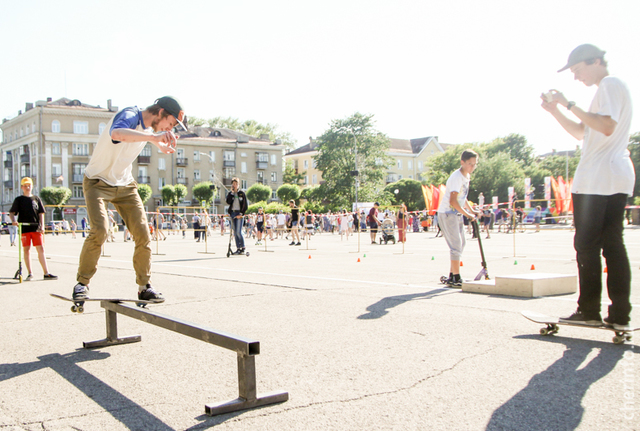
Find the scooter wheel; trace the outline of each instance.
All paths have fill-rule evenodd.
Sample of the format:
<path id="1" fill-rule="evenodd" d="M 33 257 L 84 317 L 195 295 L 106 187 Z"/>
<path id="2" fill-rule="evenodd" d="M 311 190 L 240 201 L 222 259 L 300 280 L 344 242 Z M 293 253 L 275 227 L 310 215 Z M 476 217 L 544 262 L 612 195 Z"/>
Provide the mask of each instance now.
<path id="1" fill-rule="evenodd" d="M 246 255 L 248 258 L 250 254 L 247 250 Z"/>

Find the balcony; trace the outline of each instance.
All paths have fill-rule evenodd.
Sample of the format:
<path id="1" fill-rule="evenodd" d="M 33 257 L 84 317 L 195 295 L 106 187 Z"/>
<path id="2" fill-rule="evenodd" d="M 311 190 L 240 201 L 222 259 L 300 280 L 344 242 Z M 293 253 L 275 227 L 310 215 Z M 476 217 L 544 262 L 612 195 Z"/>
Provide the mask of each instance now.
<path id="1" fill-rule="evenodd" d="M 137 163 L 139 164 L 143 164 L 147 165 L 150 164 L 151 158 L 151 156 L 143 155 L 139 155 L 137 159 Z"/>
<path id="2" fill-rule="evenodd" d="M 4 168 L 5 168 L 9 169 L 13 167 L 13 163 L 12 159 L 9 159 L 4 161 Z"/>
<path id="3" fill-rule="evenodd" d="M 235 160 L 224 160 L 223 163 L 223 167 L 234 167 L 235 169 L 236 163 L 235 165 Z"/>
<path id="4" fill-rule="evenodd" d="M 223 178 L 222 181 L 223 185 L 226 186 L 231 186 L 232 184 L 232 178 Z"/>
<path id="5" fill-rule="evenodd" d="M 23 163 L 29 163 L 30 161 L 30 155 L 31 154 L 28 153 L 20 155 L 20 162 Z"/>
<path id="6" fill-rule="evenodd" d="M 176 184 L 181 184 L 187 186 L 189 184 L 188 179 L 189 178 L 176 178 Z"/>
<path id="7" fill-rule="evenodd" d="M 13 189 L 13 180 L 5 180 L 4 183 L 4 187 L 7 189 Z"/>
<path id="8" fill-rule="evenodd" d="M 268 168 L 268 162 L 266 161 L 256 161 L 256 169 L 264 170 Z"/>
<path id="9" fill-rule="evenodd" d="M 138 176 L 137 182 L 139 183 L 137 184 L 150 184 L 150 177 L 148 176 Z"/>
<path id="10" fill-rule="evenodd" d="M 84 174 L 73 174 L 72 177 L 72 182 L 75 183 L 81 183 L 83 182 Z"/>
<path id="11" fill-rule="evenodd" d="M 188 158 L 176 158 L 176 166 L 182 167 L 186 167 L 188 164 Z"/>
<path id="12" fill-rule="evenodd" d="M 256 181 L 256 183 L 261 184 L 266 184 L 266 180 L 263 178 L 258 178 Z"/>

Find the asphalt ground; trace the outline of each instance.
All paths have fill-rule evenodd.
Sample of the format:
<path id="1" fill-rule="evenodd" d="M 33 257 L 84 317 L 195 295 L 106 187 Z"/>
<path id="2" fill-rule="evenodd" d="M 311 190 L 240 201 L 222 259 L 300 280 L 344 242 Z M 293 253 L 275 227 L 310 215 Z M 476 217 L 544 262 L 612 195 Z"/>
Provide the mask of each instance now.
<path id="1" fill-rule="evenodd" d="M 257 392 L 288 391 L 288 402 L 214 417 L 204 415 L 204 405 L 235 399 L 238 395 L 236 353 L 122 315 L 118 320 L 120 336 L 141 334 L 142 342 L 88 350 L 81 343 L 105 338 L 105 314 L 98 302 L 86 303 L 84 315 L 70 313 L 70 304 L 50 297 L 49 293 L 71 295 L 83 238 L 47 235 L 45 244 L 49 268 L 60 280 L 42 281 L 42 271 L 34 257 L 34 281 L 19 283 L 12 278 L 17 268 L 17 248 L 9 247 L 7 235 L 0 237 L 0 337 L 0 430 L 285 430 L 640 430 L 640 333 L 625 345 L 613 345 L 611 331 L 563 326 L 557 335 L 539 336 L 540 326 L 520 316 L 523 309 L 554 315 L 569 315 L 576 307 L 577 294 L 538 298 L 523 298 L 465 293 L 439 285 L 439 277 L 448 272 L 448 250 L 443 239 L 428 233 L 410 234 L 403 253 L 402 244 L 371 245 L 368 234 L 361 234 L 359 252 L 356 236 L 345 240 L 330 234 L 315 235 L 309 243 L 296 248 L 284 240 L 267 241 L 267 253 L 247 239 L 251 255 L 226 257 L 228 237 L 215 232 L 205 245 L 176 235 L 154 244 L 152 284 L 168 298 L 165 303 L 151 306 L 151 310 L 260 342 L 260 354 L 256 356 Z M 490 276 L 537 272 L 577 274 L 572 231 L 548 228 L 539 233 L 493 234 L 484 244 Z M 133 243 L 123 243 L 121 233 L 115 243 L 107 243 L 91 288 L 92 296 L 135 297 L 137 290 L 131 262 Z M 632 321 L 640 325 L 640 229 L 629 228 L 624 231 L 633 272 Z M 481 269 L 477 241 L 468 239 L 463 261 L 463 278 L 473 278 Z M 603 313 L 608 301 L 603 294 Z"/>

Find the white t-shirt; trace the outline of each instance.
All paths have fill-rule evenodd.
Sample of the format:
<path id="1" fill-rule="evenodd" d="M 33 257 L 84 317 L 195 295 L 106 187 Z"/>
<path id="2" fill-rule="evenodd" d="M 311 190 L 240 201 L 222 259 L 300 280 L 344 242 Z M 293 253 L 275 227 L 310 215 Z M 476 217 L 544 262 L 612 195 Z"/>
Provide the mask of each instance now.
<path id="1" fill-rule="evenodd" d="M 623 193 L 632 196 L 635 182 L 635 175 L 633 165 L 630 159 L 628 150 L 629 136 L 632 113 L 632 107 L 630 93 L 625 83 L 616 77 L 608 76 L 601 81 L 588 112 L 612 117 L 611 118 L 618 123 L 612 136 L 607 136 L 586 126 L 583 144 L 581 159 L 576 171 L 572 189 L 572 193 L 580 194 L 609 195 Z"/>
<path id="2" fill-rule="evenodd" d="M 148 141 L 126 143 L 122 142 L 118 143 L 113 143 L 111 136 L 111 128 L 114 120 L 121 119 L 123 114 L 128 115 L 128 122 L 136 121 L 137 125 L 134 130 L 142 131 L 145 130 L 142 125 L 137 119 L 140 115 L 138 107 L 132 107 L 121 111 L 112 118 L 105 128 L 99 138 L 89 162 L 85 170 L 85 175 L 91 179 L 100 179 L 112 186 L 125 186 L 132 183 L 134 179 L 132 175 L 132 163 L 138 156 Z"/>
<path id="3" fill-rule="evenodd" d="M 457 199 L 460 206 L 464 208 L 468 196 L 470 181 L 470 175 L 465 176 L 459 169 L 452 173 L 447 181 L 445 193 L 440 203 L 438 210 L 439 213 L 456 212 L 450 203 L 450 197 L 452 192 L 458 192 Z"/>

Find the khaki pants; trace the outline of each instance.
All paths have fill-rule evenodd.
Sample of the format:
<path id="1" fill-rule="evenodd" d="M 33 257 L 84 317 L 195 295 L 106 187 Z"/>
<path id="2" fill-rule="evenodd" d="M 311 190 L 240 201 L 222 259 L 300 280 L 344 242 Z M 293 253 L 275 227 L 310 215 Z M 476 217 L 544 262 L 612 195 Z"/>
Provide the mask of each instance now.
<path id="1" fill-rule="evenodd" d="M 90 232 L 84 242 L 79 261 L 77 281 L 83 284 L 88 285 L 96 270 L 102 247 L 108 237 L 109 222 L 107 210 L 107 206 L 110 201 L 124 220 L 127 227 L 135 241 L 133 264 L 136 275 L 136 281 L 138 285 L 147 285 L 150 279 L 151 257 L 150 233 L 147 222 L 145 210 L 137 190 L 137 184 L 134 182 L 126 186 L 113 187 L 98 179 L 90 179 L 85 176 L 83 182 L 83 188 L 90 225 Z"/>

